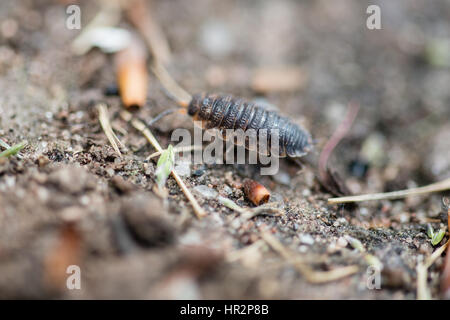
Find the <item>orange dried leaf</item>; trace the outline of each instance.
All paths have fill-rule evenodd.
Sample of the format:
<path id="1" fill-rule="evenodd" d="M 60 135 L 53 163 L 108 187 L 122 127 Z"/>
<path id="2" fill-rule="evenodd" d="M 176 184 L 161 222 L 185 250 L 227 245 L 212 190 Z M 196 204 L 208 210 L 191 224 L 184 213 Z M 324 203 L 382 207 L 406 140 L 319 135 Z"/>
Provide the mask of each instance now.
<path id="1" fill-rule="evenodd" d="M 81 245 L 81 237 L 79 232 L 73 223 L 68 223 L 63 226 L 57 239 L 57 242 L 44 259 L 44 280 L 49 287 L 56 289 L 60 289 L 65 286 L 68 275 L 66 271 L 69 266 L 74 265 L 80 265 Z"/>
<path id="2" fill-rule="evenodd" d="M 246 196 L 251 202 L 257 206 L 268 202 L 270 198 L 270 193 L 264 186 L 259 183 L 255 181 L 250 179 L 246 179 L 243 184 L 244 190 L 244 192 Z"/>
<path id="3" fill-rule="evenodd" d="M 148 74 L 146 62 L 146 54 L 142 45 L 137 41 L 132 41 L 129 47 L 117 53 L 115 57 L 117 78 L 120 94 L 124 106 L 128 108 L 133 107 L 141 107 L 145 104 L 147 96 Z"/>

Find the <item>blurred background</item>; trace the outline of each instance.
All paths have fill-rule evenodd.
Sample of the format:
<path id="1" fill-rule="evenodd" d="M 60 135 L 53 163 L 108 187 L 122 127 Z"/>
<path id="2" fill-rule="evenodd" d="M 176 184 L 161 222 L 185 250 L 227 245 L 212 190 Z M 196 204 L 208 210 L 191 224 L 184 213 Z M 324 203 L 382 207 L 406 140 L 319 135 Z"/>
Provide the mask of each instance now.
<path id="1" fill-rule="evenodd" d="M 431 252 L 424 230 L 426 223 L 432 221 L 439 227 L 440 195 L 425 196 L 401 202 L 372 203 L 344 213 L 325 206 L 327 195 L 313 179 L 312 167 L 301 177 L 295 177 L 296 168 L 285 164 L 286 175 L 262 181 L 284 199 L 292 219 L 261 218 L 261 222 L 274 227 L 294 250 L 324 254 L 348 230 L 334 223 L 344 216 L 360 231 L 351 231 L 368 241 L 367 245 L 393 266 L 383 279 L 395 289 L 379 292 L 368 292 L 361 277 L 320 289 L 307 283 L 290 269 L 264 276 L 254 271 L 238 271 L 240 266 L 226 268 L 221 261 L 205 262 L 191 256 L 169 250 L 145 252 L 144 257 L 117 258 L 115 245 L 110 240 L 121 227 L 111 227 L 110 216 L 140 202 L 145 208 L 150 200 L 132 198 L 142 190 L 151 193 L 154 164 L 142 167 L 142 160 L 152 150 L 136 132 L 129 128 L 118 132 L 133 154 L 128 156 L 126 165 L 117 159 L 100 129 L 92 101 L 106 100 L 110 108 L 114 128 L 125 127 L 117 116 L 122 104 L 118 98 L 105 95 L 105 90 L 116 87 L 116 73 L 113 55 L 95 49 L 77 56 L 71 48 L 73 41 L 103 6 L 97 1 L 0 1 L 0 138 L 11 144 L 27 139 L 29 162 L 14 160 L 0 165 L 0 255 L 1 264 L 0 297 L 33 297 L 246 298 L 415 298 L 415 264 L 419 255 Z M 428 184 L 450 177 L 450 3 L 446 1 L 405 0 L 391 1 L 264 1 L 155 0 L 148 2 L 152 15 L 167 41 L 171 54 L 167 67 L 171 75 L 189 92 L 225 92 L 270 105 L 306 127 L 317 141 L 316 156 L 343 119 L 350 101 L 357 101 L 361 107 L 352 128 L 334 152 L 329 162 L 354 194 L 397 190 Z M 45 270 L 41 260 L 60 227 L 61 211 L 68 215 L 82 215 L 83 252 L 93 259 L 87 273 L 90 285 L 80 293 L 52 291 L 31 270 Z M 176 243 L 209 245 L 222 250 L 240 249 L 247 244 L 256 242 L 251 231 L 229 231 L 227 215 L 206 200 L 206 207 L 218 215 L 204 223 L 176 221 Z M 164 95 L 157 80 L 149 75 L 147 103 L 138 113 L 144 120 L 176 105 Z M 178 127 L 192 127 L 190 120 L 181 115 L 172 115 L 154 126 L 162 145 L 168 144 L 171 131 Z M 236 176 L 235 168 L 207 168 L 207 180 L 188 179 L 192 185 L 210 184 L 221 193 L 226 171 Z M 156 279 L 174 280 L 165 273 L 177 269 L 180 264 L 182 270 L 196 269 L 194 280 L 187 276 L 168 289 Z M 81 31 L 66 28 L 67 7 L 75 3 L 81 8 Z M 95 183 L 78 172 L 54 170 L 53 164 L 81 165 L 101 181 Z M 368 30 L 368 5 L 377 5 L 381 10 L 381 29 Z M 174 209 L 180 200 L 174 191 L 167 210 L 178 219 L 189 204 Z M 311 223 L 312 212 L 326 215 L 325 230 Z M 339 253 L 338 266 L 358 260 L 347 247 L 348 253 Z M 117 26 L 139 35 L 130 20 L 122 18 Z M 36 243 L 33 239 L 47 233 L 39 228 L 48 224 L 53 231 Z M 315 249 L 304 243 L 300 234 L 313 236 Z M 118 174 L 134 187 L 124 186 L 112 178 Z M 232 199 L 244 204 L 240 193 L 230 193 Z M 436 274 L 431 286 L 437 293 L 439 280 Z M 136 272 L 116 279 L 128 267 Z M 214 240 L 205 235 L 209 231 L 218 232 Z M 383 235 L 369 228 L 389 229 Z M 107 263 L 107 276 L 98 274 Z M 405 252 L 395 253 L 396 248 L 407 248 Z M 154 270 L 146 274 L 149 263 Z"/>

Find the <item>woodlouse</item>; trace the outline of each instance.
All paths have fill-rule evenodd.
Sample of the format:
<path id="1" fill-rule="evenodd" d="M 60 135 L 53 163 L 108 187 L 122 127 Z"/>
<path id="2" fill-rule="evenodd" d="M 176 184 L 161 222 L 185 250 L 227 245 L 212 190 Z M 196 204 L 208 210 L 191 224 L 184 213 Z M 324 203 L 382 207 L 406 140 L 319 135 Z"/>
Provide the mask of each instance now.
<path id="1" fill-rule="evenodd" d="M 279 115 L 275 112 L 249 101 L 229 95 L 203 94 L 195 94 L 189 104 L 187 113 L 195 119 L 203 122 L 203 127 L 207 129 L 213 128 L 222 129 L 242 129 L 244 132 L 249 129 L 253 129 L 257 132 L 262 129 L 267 129 L 268 139 L 270 139 L 274 129 L 278 131 L 279 147 L 277 156 L 282 157 L 288 156 L 293 158 L 302 156 L 309 152 L 312 148 L 312 139 L 310 134 L 304 129 L 287 118 Z M 246 148 L 250 149 L 246 144 Z"/>
<path id="2" fill-rule="evenodd" d="M 187 112 L 195 120 L 201 120 L 203 128 L 231 129 L 236 130 L 241 128 L 244 132 L 250 129 L 258 130 L 267 129 L 267 146 L 269 146 L 272 132 L 278 129 L 279 144 L 277 153 L 272 156 L 297 158 L 307 154 L 313 147 L 311 135 L 303 128 L 292 122 L 286 117 L 280 116 L 277 112 L 268 110 L 261 106 L 249 101 L 229 95 L 207 94 L 196 94 L 192 96 L 177 84 L 172 78 L 162 64 L 155 61 L 152 67 L 153 72 L 160 81 L 170 98 L 175 100 L 181 108 L 187 108 Z M 152 123 L 158 120 L 162 117 L 173 112 L 175 110 L 167 110 L 155 118 L 150 122 Z M 255 150 L 249 146 L 245 140 L 245 148 Z M 258 138 L 257 152 L 260 153 L 259 142 Z"/>

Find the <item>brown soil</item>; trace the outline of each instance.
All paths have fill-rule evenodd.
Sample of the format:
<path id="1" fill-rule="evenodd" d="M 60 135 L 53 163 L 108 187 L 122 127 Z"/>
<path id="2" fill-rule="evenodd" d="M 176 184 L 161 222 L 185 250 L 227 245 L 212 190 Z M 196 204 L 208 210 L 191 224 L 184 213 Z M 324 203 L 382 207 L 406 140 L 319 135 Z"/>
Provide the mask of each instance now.
<path id="1" fill-rule="evenodd" d="M 141 134 L 120 118 L 120 97 L 104 95 L 104 89 L 116 83 L 112 57 L 95 50 L 81 57 L 73 56 L 69 46 L 79 31 L 65 29 L 65 5 L 57 1 L 0 1 L 0 138 L 12 145 L 26 139 L 29 145 L 18 156 L 0 160 L 0 298 L 98 298 L 353 299 L 416 299 L 416 265 L 435 250 L 426 234 L 427 222 L 437 229 L 448 223 L 441 209 L 441 193 L 402 200 L 364 203 L 357 206 L 329 206 L 326 201 L 331 195 L 318 184 L 314 159 L 343 118 L 348 100 L 357 99 L 362 107 L 351 130 L 332 155 L 330 163 L 354 193 L 389 191 L 431 183 L 450 176 L 450 107 L 450 47 L 450 4 L 445 1 L 375 1 L 382 9 L 382 30 L 366 29 L 367 5 L 360 1 L 233 1 L 175 1 L 154 1 L 155 14 L 174 52 L 169 71 L 189 91 L 225 92 L 277 105 L 281 112 L 304 124 L 319 143 L 301 173 L 295 162 L 281 161 L 281 173 L 275 177 L 259 176 L 256 166 L 195 165 L 191 176 L 183 177 L 190 189 L 203 184 L 244 207 L 252 207 L 238 187 L 245 178 L 253 178 L 268 188 L 283 210 L 282 216 L 258 216 L 246 221 L 237 221 L 235 212 L 213 199 L 194 193 L 209 216 L 196 220 L 191 207 L 172 177 L 168 181 L 169 200 L 163 202 L 153 191 L 156 163 L 144 159 L 154 151 Z M 317 272 L 357 264 L 359 272 L 325 284 L 313 284 L 264 242 L 260 242 L 262 229 L 268 231 Z M 302 77 L 296 90 L 256 92 L 253 75 L 278 65 L 299 65 Z M 144 121 L 175 104 L 165 96 L 155 77 L 151 77 L 147 105 L 135 114 Z M 347 235 L 360 240 L 367 251 L 383 263 L 380 291 L 367 289 L 367 263 L 363 254 L 348 244 Z M 114 130 L 127 148 L 120 158 L 109 144 L 100 126 L 95 102 L 107 101 Z M 151 128 L 163 147 L 169 145 L 171 131 L 178 127 L 192 128 L 192 121 L 184 115 L 170 115 Z M 55 267 L 61 260 L 81 266 L 81 291 L 61 288 L 62 276 Z M 428 283 L 432 296 L 437 299 L 444 258 L 440 258 L 429 270 Z M 98 10 L 93 1 L 80 1 L 84 26 Z M 132 29 L 124 21 L 120 26 Z"/>

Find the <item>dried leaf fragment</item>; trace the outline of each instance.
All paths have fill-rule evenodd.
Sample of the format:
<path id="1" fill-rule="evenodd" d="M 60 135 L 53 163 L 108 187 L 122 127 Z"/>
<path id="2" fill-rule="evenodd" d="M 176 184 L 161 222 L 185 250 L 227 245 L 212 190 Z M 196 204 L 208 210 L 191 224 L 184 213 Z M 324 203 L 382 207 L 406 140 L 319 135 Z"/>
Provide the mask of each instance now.
<path id="1" fill-rule="evenodd" d="M 147 96 L 148 74 L 146 61 L 147 59 L 146 53 L 143 45 L 136 39 L 132 40 L 127 48 L 118 52 L 115 56 L 115 62 L 117 74 L 117 80 L 122 101 L 125 107 L 129 108 L 134 107 L 141 107 L 145 104 Z"/>
<path id="2" fill-rule="evenodd" d="M 68 276 L 67 272 L 67 268 L 72 265 L 76 265 L 79 266 L 81 258 L 81 237 L 80 233 L 77 229 L 75 223 L 71 222 L 67 222 L 62 228 L 57 239 L 57 242 L 44 259 L 44 280 L 49 287 L 53 289 L 59 290 L 65 287 L 66 281 Z"/>
<path id="3" fill-rule="evenodd" d="M 254 205 L 258 206 L 261 204 L 267 203 L 269 201 L 270 197 L 270 192 L 261 184 L 255 181 L 250 179 L 246 179 L 243 184 L 244 192 L 246 196 Z"/>

